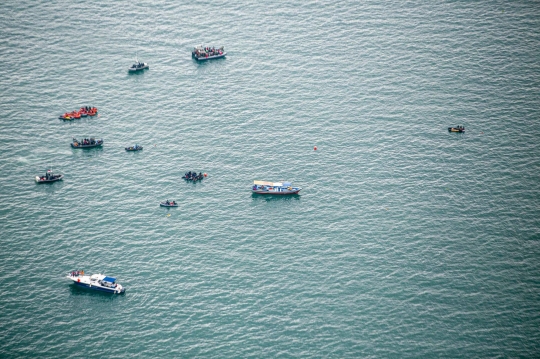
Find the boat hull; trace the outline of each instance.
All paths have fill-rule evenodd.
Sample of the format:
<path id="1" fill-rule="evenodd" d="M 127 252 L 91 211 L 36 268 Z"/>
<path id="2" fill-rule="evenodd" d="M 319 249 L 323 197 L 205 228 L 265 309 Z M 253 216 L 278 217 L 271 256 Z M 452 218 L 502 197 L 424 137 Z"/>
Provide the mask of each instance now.
<path id="1" fill-rule="evenodd" d="M 89 290 L 107 293 L 114 294 L 124 294 L 125 292 L 125 288 L 122 288 L 120 291 L 115 288 L 110 288 L 104 287 L 97 285 L 92 285 L 92 284 L 74 281 L 73 283 L 75 286 Z"/>
<path id="2" fill-rule="evenodd" d="M 36 177 L 36 182 L 39 183 L 50 183 L 62 180 L 63 179 L 63 175 L 59 175 L 59 177 L 54 179 L 48 179 L 42 180 L 38 178 L 40 177 Z"/>
<path id="3" fill-rule="evenodd" d="M 215 59 L 224 58 L 226 55 L 226 51 L 225 53 L 218 55 L 211 56 L 207 57 L 198 57 L 194 55 L 192 56 L 198 61 L 205 61 Z"/>
<path id="4" fill-rule="evenodd" d="M 169 204 L 169 205 L 165 203 L 160 203 L 160 206 L 163 207 L 178 207 L 178 204 L 172 205 Z"/>
<path id="5" fill-rule="evenodd" d="M 200 181 L 204 179 L 204 176 L 190 177 L 182 176 L 182 180 L 183 179 L 187 181 L 191 181 L 195 182 Z"/>
<path id="6" fill-rule="evenodd" d="M 138 149 L 132 148 L 127 148 L 126 146 L 125 150 L 129 152 L 134 152 L 143 150 L 143 147 L 137 148 Z"/>
<path id="7" fill-rule="evenodd" d="M 145 65 L 144 67 L 134 68 L 131 67 L 129 68 L 128 69 L 129 72 L 134 72 L 143 71 L 141 70 L 149 69 L 149 65 Z"/>
<path id="8" fill-rule="evenodd" d="M 78 145 L 73 145 L 75 144 L 71 143 L 71 147 L 75 149 L 83 149 L 92 148 L 101 147 L 103 144 L 103 142 L 102 142 L 91 145 L 83 145 L 79 143 Z"/>
<path id="9" fill-rule="evenodd" d="M 451 132 L 456 132 L 460 133 L 465 132 L 465 129 L 462 129 L 450 127 L 449 129 L 448 127 L 448 131 Z"/>
<path id="10" fill-rule="evenodd" d="M 297 194 L 299 193 L 301 189 L 297 189 L 297 190 L 278 191 L 268 190 L 252 190 L 252 193 L 261 194 L 280 195 L 292 195 Z"/>

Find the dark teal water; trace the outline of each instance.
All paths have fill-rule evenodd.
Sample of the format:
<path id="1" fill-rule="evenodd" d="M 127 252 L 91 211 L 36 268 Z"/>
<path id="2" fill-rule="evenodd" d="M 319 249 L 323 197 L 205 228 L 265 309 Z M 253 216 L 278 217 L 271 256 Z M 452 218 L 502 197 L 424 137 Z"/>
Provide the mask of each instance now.
<path id="1" fill-rule="evenodd" d="M 0 3 L 0 169 L 4 175 L 0 192 L 0 357 L 400 357 L 538 357 L 540 336 L 540 188 L 539 184 L 540 50 L 540 8 L 531 2 L 444 2 L 435 4 L 407 2 L 249 2 L 212 1 L 189 3 L 51 1 L 42 3 L 9 1 Z M 127 287 L 126 295 L 113 297 L 75 290 L 62 276 L 77 268 L 114 275 Z M 298 197 L 278 198 L 251 195 L 249 189 L 253 180 L 290 180 L 304 189 Z M 193 45 L 225 45 L 227 59 L 199 64 L 190 59 Z M 57 115 L 86 105 L 98 106 L 100 116 L 68 123 L 57 120 Z M 103 137 L 106 145 L 100 150 L 71 150 L 69 143 L 73 137 Z M 38 186 L 32 179 L 49 167 L 66 175 L 62 183 Z M 130 75 L 126 72 L 136 54 L 151 67 L 141 75 Z M 179 178 L 189 169 L 209 173 L 203 183 L 186 183 Z M 157 205 L 166 198 L 178 200 L 181 208 L 168 210 Z M 136 142 L 146 147 L 141 153 L 127 153 L 122 148 Z M 465 134 L 448 133 L 447 126 L 465 125 Z"/>

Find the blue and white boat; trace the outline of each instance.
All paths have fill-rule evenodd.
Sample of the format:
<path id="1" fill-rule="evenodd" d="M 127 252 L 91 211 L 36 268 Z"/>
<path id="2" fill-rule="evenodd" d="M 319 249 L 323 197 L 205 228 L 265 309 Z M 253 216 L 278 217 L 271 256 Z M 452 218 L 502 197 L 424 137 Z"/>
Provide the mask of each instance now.
<path id="1" fill-rule="evenodd" d="M 98 291 L 115 294 L 121 294 L 125 293 L 125 288 L 121 285 L 116 282 L 116 278 L 107 276 L 102 274 L 85 275 L 83 271 L 73 271 L 67 274 L 67 278 L 71 280 L 75 286 L 81 287 L 86 289 Z"/>
<path id="2" fill-rule="evenodd" d="M 252 192 L 259 194 L 270 194 L 285 195 L 298 194 L 302 188 L 298 187 L 293 187 L 291 182 L 277 182 L 259 181 L 255 180 L 252 188 Z"/>

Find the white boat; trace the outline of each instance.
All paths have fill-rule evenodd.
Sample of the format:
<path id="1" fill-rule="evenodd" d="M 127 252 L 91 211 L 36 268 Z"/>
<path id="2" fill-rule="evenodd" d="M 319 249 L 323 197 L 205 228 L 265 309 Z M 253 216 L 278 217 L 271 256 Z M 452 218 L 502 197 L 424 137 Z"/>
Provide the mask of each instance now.
<path id="1" fill-rule="evenodd" d="M 259 181 L 255 180 L 252 188 L 252 192 L 259 194 L 269 194 L 286 195 L 297 194 L 303 188 L 297 187 L 293 187 L 291 182 L 277 182 Z"/>
<path id="2" fill-rule="evenodd" d="M 149 67 L 148 63 L 140 62 L 137 57 L 135 60 L 135 63 L 127 70 L 130 72 L 134 72 L 141 71 L 145 69 L 149 69 Z"/>
<path id="3" fill-rule="evenodd" d="M 121 294 L 125 292 L 125 288 L 121 285 L 116 282 L 116 278 L 107 276 L 102 274 L 85 275 L 83 271 L 73 271 L 67 274 L 67 278 L 72 281 L 74 285 L 80 287 L 92 290 L 115 294 Z"/>

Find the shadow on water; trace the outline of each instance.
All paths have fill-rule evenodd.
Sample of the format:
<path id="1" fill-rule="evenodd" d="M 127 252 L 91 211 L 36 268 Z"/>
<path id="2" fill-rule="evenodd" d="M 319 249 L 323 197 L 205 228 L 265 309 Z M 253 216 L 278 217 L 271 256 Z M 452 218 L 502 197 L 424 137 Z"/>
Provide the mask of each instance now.
<path id="1" fill-rule="evenodd" d="M 137 76 L 142 75 L 146 72 L 146 68 L 145 70 L 134 71 L 130 71 L 128 70 L 127 72 L 129 77 L 130 76 Z"/>
<path id="2" fill-rule="evenodd" d="M 301 196 L 298 194 L 284 195 L 262 194 L 252 193 L 252 200 L 255 201 L 262 201 L 266 202 L 277 201 L 287 201 L 300 200 Z"/>
<path id="3" fill-rule="evenodd" d="M 45 193 L 53 193 L 63 188 L 64 186 L 64 180 L 57 181 L 53 182 L 37 183 L 34 179 L 34 183 L 36 186 L 38 191 Z"/>
<path id="4" fill-rule="evenodd" d="M 80 156 L 87 157 L 91 157 L 100 156 L 103 152 L 104 149 L 102 145 L 99 147 L 88 148 L 82 149 L 78 149 L 72 148 L 72 153 Z"/>
<path id="5" fill-rule="evenodd" d="M 96 291 L 77 286 L 71 283 L 69 286 L 70 296 L 92 297 L 97 298 L 104 300 L 115 300 L 115 298 L 124 296 L 125 292 L 121 294 L 117 294 L 98 291 Z"/>

